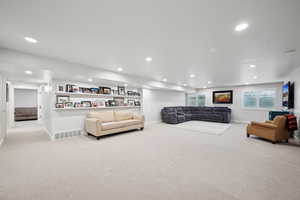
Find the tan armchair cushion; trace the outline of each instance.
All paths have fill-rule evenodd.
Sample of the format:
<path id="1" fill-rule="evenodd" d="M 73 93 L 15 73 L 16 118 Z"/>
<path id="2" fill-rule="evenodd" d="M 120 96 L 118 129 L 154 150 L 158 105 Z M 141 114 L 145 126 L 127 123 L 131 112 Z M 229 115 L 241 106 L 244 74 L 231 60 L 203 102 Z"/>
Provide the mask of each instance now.
<path id="1" fill-rule="evenodd" d="M 133 113 L 129 111 L 115 111 L 115 117 L 116 121 L 130 120 L 133 119 Z"/>
<path id="2" fill-rule="evenodd" d="M 274 124 L 270 123 L 253 122 L 251 122 L 251 125 L 256 126 L 258 126 L 266 128 L 273 128 L 274 129 L 278 127 Z"/>
<path id="3" fill-rule="evenodd" d="M 92 112 L 88 113 L 88 116 L 86 117 L 91 118 L 95 118 L 102 122 L 110 122 L 115 121 L 114 112 L 112 111 L 103 111 L 99 112 Z"/>

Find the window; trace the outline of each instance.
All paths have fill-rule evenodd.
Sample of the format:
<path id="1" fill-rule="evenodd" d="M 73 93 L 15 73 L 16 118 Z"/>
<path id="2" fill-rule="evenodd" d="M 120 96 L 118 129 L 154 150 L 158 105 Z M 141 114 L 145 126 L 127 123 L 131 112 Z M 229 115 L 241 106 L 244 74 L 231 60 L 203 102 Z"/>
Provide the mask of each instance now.
<path id="1" fill-rule="evenodd" d="M 187 98 L 187 105 L 190 106 L 205 106 L 205 95 L 188 95 Z"/>
<path id="2" fill-rule="evenodd" d="M 198 95 L 197 99 L 198 101 L 198 106 L 205 106 L 205 95 Z"/>
<path id="3" fill-rule="evenodd" d="M 271 108 L 275 107 L 276 95 L 276 90 L 274 89 L 267 89 L 265 90 L 261 90 L 245 91 L 243 94 L 243 106 L 246 108 Z"/>

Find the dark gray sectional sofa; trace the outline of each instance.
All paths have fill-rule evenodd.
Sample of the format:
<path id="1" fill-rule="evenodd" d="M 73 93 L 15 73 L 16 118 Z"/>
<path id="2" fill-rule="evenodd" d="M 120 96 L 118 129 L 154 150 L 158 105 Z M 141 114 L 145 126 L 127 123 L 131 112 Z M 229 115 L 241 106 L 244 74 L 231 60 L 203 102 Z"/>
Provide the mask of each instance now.
<path id="1" fill-rule="evenodd" d="M 179 106 L 177 107 L 164 107 L 161 111 L 161 113 L 162 121 L 166 123 L 172 124 L 176 124 L 181 123 L 187 121 L 193 120 L 208 121 L 226 123 L 230 123 L 231 117 L 231 109 L 227 107 L 210 107 L 188 106 Z"/>

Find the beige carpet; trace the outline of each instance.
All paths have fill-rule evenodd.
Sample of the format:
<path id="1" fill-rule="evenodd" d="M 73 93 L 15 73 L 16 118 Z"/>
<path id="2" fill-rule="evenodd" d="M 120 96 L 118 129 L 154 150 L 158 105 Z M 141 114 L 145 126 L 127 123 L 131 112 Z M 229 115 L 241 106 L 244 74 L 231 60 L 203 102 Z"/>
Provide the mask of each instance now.
<path id="1" fill-rule="evenodd" d="M 283 144 L 273 144 L 257 139 L 245 137 L 245 125 L 234 124 L 221 136 L 205 134 L 198 134 L 192 131 L 171 128 L 163 123 L 146 128 L 144 131 L 137 131 L 104 138 L 98 141 L 93 138 L 83 136 L 64 139 L 52 142 L 39 130 L 27 132 L 15 131 L 10 133 L 7 141 L 0 149 L 0 200 L 91 200 L 95 199 L 114 200 L 120 199 L 125 200 L 197 200 L 201 199 L 214 200 L 299 200 L 300 194 L 300 148 L 295 146 Z"/>
<path id="2" fill-rule="evenodd" d="M 187 121 L 187 122 L 176 124 L 169 124 L 169 126 L 173 128 L 177 128 L 184 129 L 190 131 L 194 131 L 200 134 L 207 134 L 222 135 L 231 125 L 232 124 L 224 123 L 209 122 L 203 121 Z"/>

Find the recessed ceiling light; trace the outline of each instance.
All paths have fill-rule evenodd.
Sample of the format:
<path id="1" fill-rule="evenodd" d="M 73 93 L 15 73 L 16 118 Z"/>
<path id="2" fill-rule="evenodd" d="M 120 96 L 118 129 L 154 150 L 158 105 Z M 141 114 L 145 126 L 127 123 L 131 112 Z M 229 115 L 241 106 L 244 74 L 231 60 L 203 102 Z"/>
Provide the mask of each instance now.
<path id="1" fill-rule="evenodd" d="M 151 57 L 147 57 L 145 60 L 148 62 L 151 62 L 152 60 L 152 58 Z"/>
<path id="2" fill-rule="evenodd" d="M 208 84 L 211 84 L 213 82 L 209 81 L 208 80 Z"/>
<path id="3" fill-rule="evenodd" d="M 120 67 L 116 69 L 120 72 L 123 71 L 123 68 Z"/>
<path id="4" fill-rule="evenodd" d="M 194 78 L 195 76 L 195 74 L 190 74 L 190 78 Z"/>
<path id="5" fill-rule="evenodd" d="M 39 42 L 35 39 L 30 37 L 24 37 L 24 39 L 28 42 L 32 43 L 36 43 Z"/>
<path id="6" fill-rule="evenodd" d="M 253 76 L 254 79 L 257 79 L 257 76 Z"/>
<path id="7" fill-rule="evenodd" d="M 167 82 L 167 79 L 165 78 L 162 79 L 164 80 L 162 81 Z"/>
<path id="8" fill-rule="evenodd" d="M 245 85 L 249 85 L 248 81 L 247 83 L 246 81 Z"/>
<path id="9" fill-rule="evenodd" d="M 207 86 L 203 86 L 203 88 L 207 88 Z"/>
<path id="10" fill-rule="evenodd" d="M 252 64 L 248 66 L 251 68 L 255 68 L 257 66 L 253 64 Z"/>
<path id="11" fill-rule="evenodd" d="M 93 82 L 93 79 L 91 78 L 88 79 L 89 82 Z"/>
<path id="12" fill-rule="evenodd" d="M 184 83 L 183 86 L 186 87 L 188 85 Z"/>
<path id="13" fill-rule="evenodd" d="M 29 75 L 31 75 L 33 72 L 29 70 L 26 70 L 25 73 Z"/>
<path id="14" fill-rule="evenodd" d="M 129 86 L 127 85 L 129 84 L 124 84 L 125 87 Z"/>
<path id="15" fill-rule="evenodd" d="M 246 23 L 241 23 L 243 24 L 239 24 L 235 27 L 235 31 L 239 32 L 244 30 L 248 28 L 250 26 Z"/>

